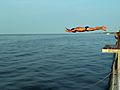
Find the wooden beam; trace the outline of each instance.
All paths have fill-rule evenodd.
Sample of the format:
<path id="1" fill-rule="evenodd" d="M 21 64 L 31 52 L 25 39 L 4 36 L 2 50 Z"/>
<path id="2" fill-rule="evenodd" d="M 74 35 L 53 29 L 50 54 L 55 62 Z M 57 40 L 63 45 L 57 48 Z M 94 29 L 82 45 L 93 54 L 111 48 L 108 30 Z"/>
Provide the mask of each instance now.
<path id="1" fill-rule="evenodd" d="M 120 52 L 120 49 L 102 49 L 102 52 L 105 53 L 116 53 Z"/>

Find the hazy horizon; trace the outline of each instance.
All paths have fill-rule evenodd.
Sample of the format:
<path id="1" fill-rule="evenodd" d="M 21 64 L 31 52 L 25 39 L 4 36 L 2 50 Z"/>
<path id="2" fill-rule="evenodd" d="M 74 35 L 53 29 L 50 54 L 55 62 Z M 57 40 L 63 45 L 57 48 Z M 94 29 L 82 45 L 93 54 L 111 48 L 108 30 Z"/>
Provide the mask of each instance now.
<path id="1" fill-rule="evenodd" d="M 54 34 L 64 33 L 65 27 L 71 28 L 74 27 L 79 26 L 83 26 L 83 27 L 87 25 L 91 27 L 106 25 L 108 32 L 111 31 L 111 32 L 118 31 L 120 27 L 119 22 L 120 24 L 120 11 L 119 13 L 120 8 L 119 4 L 120 2 L 119 0 L 113 1 L 115 0 L 99 0 L 101 1 L 93 0 L 78 0 L 74 1 L 70 0 L 58 0 L 60 1 L 54 0 L 1 0 L 0 3 L 0 34 Z"/>

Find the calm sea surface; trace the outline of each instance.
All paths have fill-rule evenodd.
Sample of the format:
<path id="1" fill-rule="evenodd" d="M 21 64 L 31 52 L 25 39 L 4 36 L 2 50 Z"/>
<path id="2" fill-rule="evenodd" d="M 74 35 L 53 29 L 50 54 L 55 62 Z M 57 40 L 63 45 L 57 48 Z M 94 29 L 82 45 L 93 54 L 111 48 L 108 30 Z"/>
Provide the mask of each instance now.
<path id="1" fill-rule="evenodd" d="M 99 82 L 99 80 L 103 79 L 110 73 L 113 56 L 114 55 L 110 54 L 101 53 L 101 48 L 106 44 L 114 44 L 115 40 L 113 35 L 98 34 L 90 33 L 82 33 L 78 34 L 60 34 L 29 35 L 0 35 L 0 90 L 106 90 L 108 86 L 108 78 L 100 82 Z M 100 83 L 95 84 L 96 82 Z"/>

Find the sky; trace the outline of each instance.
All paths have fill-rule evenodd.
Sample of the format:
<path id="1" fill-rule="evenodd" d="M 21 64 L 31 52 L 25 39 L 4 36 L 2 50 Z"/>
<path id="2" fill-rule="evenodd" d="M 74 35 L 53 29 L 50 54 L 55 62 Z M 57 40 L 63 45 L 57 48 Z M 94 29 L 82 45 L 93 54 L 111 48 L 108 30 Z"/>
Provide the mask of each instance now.
<path id="1" fill-rule="evenodd" d="M 107 31 L 118 31 L 120 28 L 120 0 L 0 0 L 0 34 L 40 34 L 59 33 L 64 33 L 65 27 L 72 28 L 78 26 L 83 26 L 83 27 L 87 25 L 88 26 L 93 27 L 105 25 L 107 27 Z"/>

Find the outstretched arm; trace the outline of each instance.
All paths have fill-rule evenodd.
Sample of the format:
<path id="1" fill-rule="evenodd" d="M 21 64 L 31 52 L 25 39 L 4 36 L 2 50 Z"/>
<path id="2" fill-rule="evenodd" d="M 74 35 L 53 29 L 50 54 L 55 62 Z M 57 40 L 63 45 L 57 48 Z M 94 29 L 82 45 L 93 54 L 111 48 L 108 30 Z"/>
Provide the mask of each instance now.
<path id="1" fill-rule="evenodd" d="M 93 27 L 87 28 L 87 31 L 91 31 L 100 30 L 106 31 L 106 27 L 104 26 L 100 26 L 102 27 L 97 27 L 91 28 Z"/>

